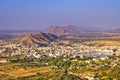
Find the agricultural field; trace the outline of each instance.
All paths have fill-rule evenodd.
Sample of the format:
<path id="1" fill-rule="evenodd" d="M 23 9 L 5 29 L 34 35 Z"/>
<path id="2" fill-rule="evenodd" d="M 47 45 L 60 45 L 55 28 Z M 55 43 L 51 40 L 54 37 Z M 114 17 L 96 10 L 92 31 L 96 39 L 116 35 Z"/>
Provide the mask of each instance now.
<path id="1" fill-rule="evenodd" d="M 109 57 L 109 59 L 101 60 L 103 59 L 97 58 L 87 58 L 81 59 L 77 57 L 75 59 L 71 58 L 56 58 L 58 59 L 50 58 L 49 57 L 47 58 L 33 59 L 33 61 L 29 60 L 25 62 L 23 59 L 17 61 L 17 59 L 13 59 L 9 62 L 5 63 L 1 63 L 0 66 L 0 79 L 3 80 L 11 80 L 9 79 L 16 80 L 57 80 L 55 79 L 59 80 L 63 79 L 68 80 L 92 80 L 97 79 L 101 80 L 105 79 L 109 80 L 119 80 L 120 74 L 120 57 Z"/>

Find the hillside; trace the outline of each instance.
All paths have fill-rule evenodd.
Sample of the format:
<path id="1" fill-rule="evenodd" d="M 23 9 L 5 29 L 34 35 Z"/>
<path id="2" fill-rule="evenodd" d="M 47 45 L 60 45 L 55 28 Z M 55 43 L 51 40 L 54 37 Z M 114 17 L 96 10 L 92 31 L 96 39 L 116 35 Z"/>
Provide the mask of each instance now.
<path id="1" fill-rule="evenodd" d="M 50 42 L 51 41 L 53 41 L 58 38 L 56 35 L 48 33 L 43 33 L 41 32 L 35 35 L 35 36 L 38 40 L 42 39 L 42 40 Z"/>
<path id="2" fill-rule="evenodd" d="M 34 35 L 30 34 L 30 33 L 21 39 L 21 42 L 24 44 L 31 44 L 29 45 L 34 44 L 47 45 L 48 44 L 52 41 L 58 38 L 57 37 L 57 36 L 51 34 L 41 33 L 42 32 L 39 33 Z"/>

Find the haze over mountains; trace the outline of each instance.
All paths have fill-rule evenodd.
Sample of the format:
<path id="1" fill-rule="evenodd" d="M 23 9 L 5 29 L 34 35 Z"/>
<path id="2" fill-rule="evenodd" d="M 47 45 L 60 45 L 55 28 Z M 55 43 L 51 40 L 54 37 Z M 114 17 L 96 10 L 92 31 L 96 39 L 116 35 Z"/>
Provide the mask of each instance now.
<path id="1" fill-rule="evenodd" d="M 44 28 L 43 26 L 43 28 L 39 28 L 36 30 L 32 29 L 34 30 L 29 30 L 29 27 L 27 31 L 27 28 L 26 30 L 22 29 L 24 30 L 6 30 L 8 29 L 4 30 L 0 30 L 0 33 L 16 33 L 20 32 L 18 33 L 29 32 L 39 32 L 43 31 L 44 32 L 45 31 L 46 33 L 48 29 L 51 30 L 51 28 L 60 28 L 58 29 L 63 28 L 70 28 L 78 32 L 106 32 L 115 30 L 118 28 L 112 28 L 106 27 L 102 28 L 104 27 L 90 26 L 84 26 L 72 25 L 68 25 L 62 26 L 57 25 L 53 26 L 48 26 Z M 41 27 L 42 27 L 42 26 L 41 25 Z"/>
<path id="2" fill-rule="evenodd" d="M 77 34 L 83 32 L 105 32 L 114 31 L 112 30 L 103 28 L 93 27 L 87 27 L 79 26 L 69 25 L 67 26 L 51 26 L 44 30 L 44 32 L 49 33 L 55 34 L 59 36 L 63 35 L 61 36 L 68 35 L 72 35 Z"/>

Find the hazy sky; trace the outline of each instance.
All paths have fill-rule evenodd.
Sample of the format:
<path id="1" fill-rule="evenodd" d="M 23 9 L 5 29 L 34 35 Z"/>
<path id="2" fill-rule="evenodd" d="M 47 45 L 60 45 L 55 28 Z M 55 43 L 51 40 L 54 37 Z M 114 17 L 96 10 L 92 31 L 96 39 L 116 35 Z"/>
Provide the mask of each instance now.
<path id="1" fill-rule="evenodd" d="M 116 28 L 120 27 L 120 0 L 0 0 L 0 30 L 38 30 L 45 27 L 52 25 L 75 25 L 88 26 L 105 27 L 112 28 Z"/>

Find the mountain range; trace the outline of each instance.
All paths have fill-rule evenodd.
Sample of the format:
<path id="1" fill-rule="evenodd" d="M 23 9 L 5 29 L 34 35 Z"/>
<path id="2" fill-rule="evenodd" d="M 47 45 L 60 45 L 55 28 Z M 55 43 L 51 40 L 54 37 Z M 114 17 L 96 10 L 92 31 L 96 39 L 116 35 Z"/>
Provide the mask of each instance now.
<path id="1" fill-rule="evenodd" d="M 54 34 L 60 36 L 73 35 L 77 33 L 77 31 L 74 27 L 66 26 L 63 27 L 59 26 L 52 26 L 48 27 L 46 30 L 45 28 L 45 33 L 49 33 Z"/>
<path id="2" fill-rule="evenodd" d="M 70 25 L 66 25 L 68 26 L 51 26 L 45 29 L 44 32 L 49 33 L 50 33 L 60 36 L 73 35 L 83 32 L 107 32 L 107 30 L 103 28 L 94 27 L 90 27 L 78 26 Z M 109 31 L 109 30 L 108 29 L 108 31 Z"/>
<path id="3" fill-rule="evenodd" d="M 9 39 L 8 40 L 12 38 L 12 39 L 16 38 L 16 40 L 21 38 L 20 42 L 21 42 L 25 44 L 33 44 L 37 43 L 35 44 L 46 45 L 50 43 L 50 42 L 55 40 L 59 37 L 65 37 L 63 36 L 67 37 L 70 37 L 80 33 L 87 32 L 95 32 L 93 33 L 98 32 L 105 32 L 116 33 L 120 33 L 120 28 L 113 30 L 109 31 L 109 30 L 107 31 L 101 28 L 102 29 L 95 27 L 88 27 L 76 26 L 72 25 L 69 25 L 65 26 L 51 26 L 47 28 L 42 32 L 36 33 L 37 32 L 32 32 L 26 35 L 27 34 L 23 32 L 23 34 L 21 31 L 19 35 L 18 33 L 20 32 L 16 33 L 18 32 L 14 33 L 15 32 L 11 33 L 13 32 L 9 33 L 2 33 L 1 32 L 0 37 L 1 41 L 3 39 L 7 40 L 5 39 Z"/>

